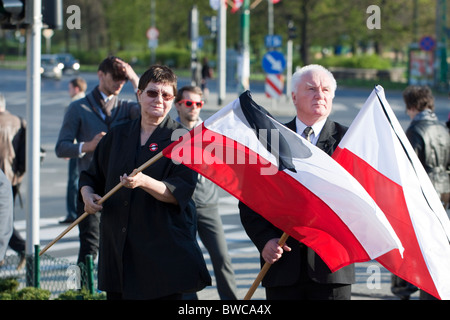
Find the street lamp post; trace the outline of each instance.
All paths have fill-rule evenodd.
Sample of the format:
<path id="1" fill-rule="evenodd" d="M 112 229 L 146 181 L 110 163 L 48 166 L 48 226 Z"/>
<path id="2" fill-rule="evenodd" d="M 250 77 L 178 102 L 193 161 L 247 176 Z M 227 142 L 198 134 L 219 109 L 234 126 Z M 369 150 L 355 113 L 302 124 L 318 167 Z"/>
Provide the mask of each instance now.
<path id="1" fill-rule="evenodd" d="M 244 0 L 242 5 L 241 24 L 241 52 L 239 68 L 240 86 L 241 92 L 249 89 L 250 63 L 250 52 L 249 48 L 250 28 L 250 0 Z"/>
<path id="2" fill-rule="evenodd" d="M 27 102 L 26 106 L 27 118 L 26 143 L 26 152 L 27 200 L 26 204 L 27 228 L 26 246 L 27 266 L 27 272 L 32 269 L 32 262 L 29 258 L 33 255 L 35 245 L 39 245 L 40 240 L 39 235 L 40 203 L 40 132 L 41 94 L 40 90 L 41 82 L 40 67 L 41 45 L 42 16 L 41 11 L 41 0 L 33 0 L 26 3 L 32 7 L 26 9 L 30 12 L 31 19 L 30 24 L 27 28 Z"/>

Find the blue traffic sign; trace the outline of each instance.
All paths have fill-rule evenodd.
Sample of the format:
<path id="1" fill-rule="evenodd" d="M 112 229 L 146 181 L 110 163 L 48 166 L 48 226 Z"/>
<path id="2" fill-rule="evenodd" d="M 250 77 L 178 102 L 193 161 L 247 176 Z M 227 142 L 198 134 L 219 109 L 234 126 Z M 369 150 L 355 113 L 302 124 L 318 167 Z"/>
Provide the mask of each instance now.
<path id="1" fill-rule="evenodd" d="M 426 51 L 430 51 L 434 50 L 436 46 L 436 42 L 433 37 L 429 36 L 424 36 L 420 41 L 420 46 L 422 50 Z"/>
<path id="2" fill-rule="evenodd" d="M 279 35 L 269 35 L 265 36 L 265 44 L 266 48 L 278 48 L 282 46 L 282 37 Z"/>
<path id="3" fill-rule="evenodd" d="M 286 61 L 282 53 L 277 51 L 270 51 L 265 54 L 262 61 L 262 66 L 265 72 L 269 74 L 281 74 L 286 66 Z"/>

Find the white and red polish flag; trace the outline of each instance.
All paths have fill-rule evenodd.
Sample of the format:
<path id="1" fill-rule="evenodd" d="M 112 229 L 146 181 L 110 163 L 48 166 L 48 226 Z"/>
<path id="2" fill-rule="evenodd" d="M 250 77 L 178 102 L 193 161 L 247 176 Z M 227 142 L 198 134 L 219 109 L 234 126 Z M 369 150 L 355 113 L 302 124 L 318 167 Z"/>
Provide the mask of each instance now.
<path id="1" fill-rule="evenodd" d="M 344 169 L 327 154 L 272 118 L 268 112 L 254 102 L 248 91 L 235 100 L 166 148 L 163 152 L 164 156 L 186 165 L 212 181 L 227 191 L 281 230 L 313 249 L 333 271 L 352 263 L 371 260 L 392 250 L 402 251 L 402 245 L 384 215 L 374 201 L 359 183 Z"/>
<path id="2" fill-rule="evenodd" d="M 403 258 L 397 251 L 391 251 L 376 259 L 391 272 L 436 297 L 442 299 L 450 299 L 450 222 L 437 194 L 433 186 L 387 101 L 382 87 L 377 85 L 353 122 L 332 157 L 354 176 L 368 192 L 384 213 L 404 246 Z"/>

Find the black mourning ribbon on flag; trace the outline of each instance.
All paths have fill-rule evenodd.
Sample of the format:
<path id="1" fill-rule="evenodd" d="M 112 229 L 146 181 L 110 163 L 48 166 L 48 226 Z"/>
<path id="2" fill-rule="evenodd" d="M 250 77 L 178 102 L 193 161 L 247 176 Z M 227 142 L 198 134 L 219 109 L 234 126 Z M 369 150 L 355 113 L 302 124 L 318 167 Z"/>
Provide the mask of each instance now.
<path id="1" fill-rule="evenodd" d="M 266 143 L 265 145 L 268 151 L 276 157 L 279 161 L 278 169 L 282 170 L 286 169 L 296 173 L 295 166 L 292 161 L 294 153 L 297 158 L 306 158 L 312 155 L 311 151 L 302 142 L 295 138 L 291 139 L 287 136 L 294 136 L 294 134 L 291 130 L 281 126 L 269 112 L 255 102 L 251 97 L 251 93 L 248 90 L 241 94 L 239 98 L 242 111 L 251 128 L 254 129 L 255 133 L 262 143 Z M 260 136 L 260 129 L 266 129 L 268 135 Z M 272 137 L 272 130 L 278 130 L 278 134 L 274 137 Z M 274 143 L 273 139 L 278 139 L 277 143 Z M 292 145 L 288 142 L 294 142 Z M 273 143 L 276 147 L 272 147 Z M 296 150 L 292 149 L 293 146 Z"/>

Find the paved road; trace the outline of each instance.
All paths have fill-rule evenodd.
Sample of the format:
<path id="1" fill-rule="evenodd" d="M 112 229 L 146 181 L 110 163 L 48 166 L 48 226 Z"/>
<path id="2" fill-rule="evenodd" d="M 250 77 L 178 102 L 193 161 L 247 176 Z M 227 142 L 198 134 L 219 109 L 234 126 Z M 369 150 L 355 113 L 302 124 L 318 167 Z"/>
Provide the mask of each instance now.
<path id="1" fill-rule="evenodd" d="M 57 222 L 65 216 L 65 194 L 67 171 L 67 161 L 56 157 L 54 153 L 54 148 L 65 109 L 69 102 L 67 89 L 70 76 L 64 76 L 61 81 L 42 79 L 41 134 L 41 144 L 48 152 L 41 169 L 41 204 L 40 208 L 41 224 L 40 238 L 42 247 L 63 231 L 66 226 Z M 236 199 L 223 191 L 221 194 L 220 211 L 236 276 L 239 297 L 243 298 L 259 272 L 259 260 L 257 251 L 246 235 L 240 223 Z M 388 300 L 396 298 L 390 293 L 390 273 L 375 262 L 357 264 L 357 282 L 353 287 L 353 299 L 377 299 Z M 26 118 L 26 84 L 24 71 L 1 70 L 0 91 L 5 95 L 8 110 Z M 349 125 L 370 94 L 371 90 L 338 88 L 332 117 L 343 124 Z M 264 93 L 263 84 L 257 83 L 251 87 L 254 100 L 266 108 L 283 123 L 294 117 L 294 110 L 285 97 L 275 103 L 267 98 Z M 78 231 L 76 227 L 48 251 L 51 256 L 75 261 L 78 248 Z M 401 92 L 386 91 L 386 96 L 403 127 L 406 128 L 409 120 L 404 112 Z M 211 95 L 201 114 L 204 119 L 220 109 L 216 102 L 215 83 L 210 83 Z M 17 207 L 15 226 L 26 236 L 25 210 Z M 437 98 L 437 115 L 444 120 L 449 111 L 447 98 Z M 213 286 L 199 293 L 200 299 L 218 299 L 217 292 Z M 89 91 L 97 84 L 97 74 L 81 74 L 87 80 Z M 228 93 L 223 106 L 239 96 L 234 91 L 235 85 L 228 86 Z M 132 86 L 127 83 L 121 96 L 133 98 Z M 263 288 L 259 288 L 253 295 L 253 299 L 265 299 Z M 204 251 L 208 266 L 212 270 L 208 254 Z M 180 79 L 180 86 L 188 83 L 188 79 Z M 26 202 L 26 194 L 22 195 Z M 11 250 L 7 254 L 14 254 Z M 26 191 L 24 186 L 21 191 Z"/>

